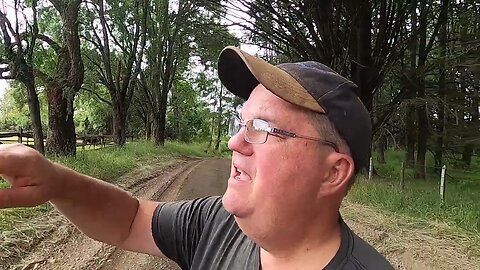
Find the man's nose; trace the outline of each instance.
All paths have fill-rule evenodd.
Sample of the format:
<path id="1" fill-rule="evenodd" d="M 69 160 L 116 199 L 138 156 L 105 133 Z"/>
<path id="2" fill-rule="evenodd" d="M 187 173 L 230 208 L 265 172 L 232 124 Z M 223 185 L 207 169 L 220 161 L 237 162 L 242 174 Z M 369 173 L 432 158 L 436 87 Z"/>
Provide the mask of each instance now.
<path id="1" fill-rule="evenodd" d="M 228 148 L 232 151 L 241 153 L 247 155 L 252 150 L 248 150 L 252 148 L 251 144 L 245 141 L 244 136 L 245 131 L 245 127 L 242 127 L 236 134 L 229 139 L 228 144 Z"/>

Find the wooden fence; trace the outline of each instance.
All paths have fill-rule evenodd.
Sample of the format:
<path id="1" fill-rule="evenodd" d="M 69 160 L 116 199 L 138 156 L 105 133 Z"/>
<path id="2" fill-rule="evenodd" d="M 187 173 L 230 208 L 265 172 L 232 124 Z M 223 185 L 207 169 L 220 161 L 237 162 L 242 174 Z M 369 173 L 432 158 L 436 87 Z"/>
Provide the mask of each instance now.
<path id="1" fill-rule="evenodd" d="M 91 148 L 101 147 L 105 147 L 114 144 L 113 137 L 112 135 L 94 134 L 85 134 L 81 135 L 77 134 L 77 147 L 81 147 L 84 149 L 88 146 Z M 34 139 L 33 132 L 29 131 L 23 131 L 21 128 L 17 131 L 0 131 L 0 144 L 5 143 L 16 143 L 14 142 L 22 143 L 28 145 L 34 145 Z M 134 136 L 127 136 L 128 139 L 134 140 Z M 46 136 L 44 136 L 44 140 L 46 140 Z"/>

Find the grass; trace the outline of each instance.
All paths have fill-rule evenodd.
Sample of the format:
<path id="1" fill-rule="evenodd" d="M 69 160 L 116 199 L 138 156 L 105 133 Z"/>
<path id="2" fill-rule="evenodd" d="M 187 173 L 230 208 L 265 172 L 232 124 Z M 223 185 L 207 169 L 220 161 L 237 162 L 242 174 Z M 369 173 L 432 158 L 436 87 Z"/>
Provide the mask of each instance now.
<path id="1" fill-rule="evenodd" d="M 205 146 L 201 144 L 186 144 L 175 142 L 166 142 L 164 147 L 155 147 L 152 143 L 142 141 L 138 142 L 130 143 L 121 148 L 109 147 L 90 151 L 79 151 L 76 157 L 60 158 L 51 159 L 77 171 L 106 181 L 113 182 L 120 176 L 132 170 L 140 164 L 151 161 L 160 162 L 184 156 L 206 157 L 214 155 L 214 153 L 206 153 L 204 150 Z M 40 206 L 32 208 L 21 208 L 0 210 L 0 232 L 10 230 L 21 220 L 29 219 L 36 216 L 44 214 L 53 208 L 48 203 Z M 8 187 L 8 184 L 0 178 L 0 188 Z"/>
<path id="2" fill-rule="evenodd" d="M 370 181 L 360 177 L 348 195 L 348 200 L 385 209 L 391 212 L 436 222 L 446 223 L 451 226 L 476 235 L 480 235 L 480 201 L 477 196 L 480 192 L 480 160 L 476 160 L 469 169 L 456 168 L 453 164 L 447 164 L 447 172 L 449 176 L 446 181 L 445 204 L 441 206 L 439 192 L 439 177 L 437 173 L 430 172 L 426 180 L 413 180 L 413 169 L 406 168 L 405 173 L 405 190 L 401 190 L 399 183 L 400 168 L 404 153 L 400 151 L 387 152 L 386 159 L 387 164 L 375 164 L 379 176 Z M 427 167 L 432 161 L 430 156 L 427 160 Z"/>

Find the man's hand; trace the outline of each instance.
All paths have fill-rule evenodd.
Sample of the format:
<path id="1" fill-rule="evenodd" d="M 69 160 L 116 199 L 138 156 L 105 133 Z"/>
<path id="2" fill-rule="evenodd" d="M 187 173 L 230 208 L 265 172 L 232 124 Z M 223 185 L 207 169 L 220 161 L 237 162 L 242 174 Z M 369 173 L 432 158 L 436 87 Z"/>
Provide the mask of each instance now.
<path id="1" fill-rule="evenodd" d="M 12 185 L 10 188 L 0 189 L 0 209 L 4 208 L 23 207 L 33 207 L 44 203 L 53 198 L 61 188 L 59 186 L 58 175 L 56 165 L 51 162 L 35 150 L 22 144 L 6 145 L 1 144 L 0 147 L 0 176 Z"/>

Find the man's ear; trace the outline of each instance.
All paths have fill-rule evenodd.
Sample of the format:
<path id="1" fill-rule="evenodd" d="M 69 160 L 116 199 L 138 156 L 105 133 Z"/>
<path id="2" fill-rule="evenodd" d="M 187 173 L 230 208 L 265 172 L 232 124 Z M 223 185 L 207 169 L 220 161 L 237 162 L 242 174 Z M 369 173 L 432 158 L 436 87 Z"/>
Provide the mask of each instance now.
<path id="1" fill-rule="evenodd" d="M 354 163 L 352 157 L 349 155 L 341 153 L 333 153 L 327 157 L 326 164 L 328 164 L 328 172 L 324 181 L 322 181 L 321 187 L 319 191 L 319 196 L 323 197 L 339 193 L 337 192 L 345 193 L 347 189 L 349 181 L 353 177 L 354 173 Z"/>

